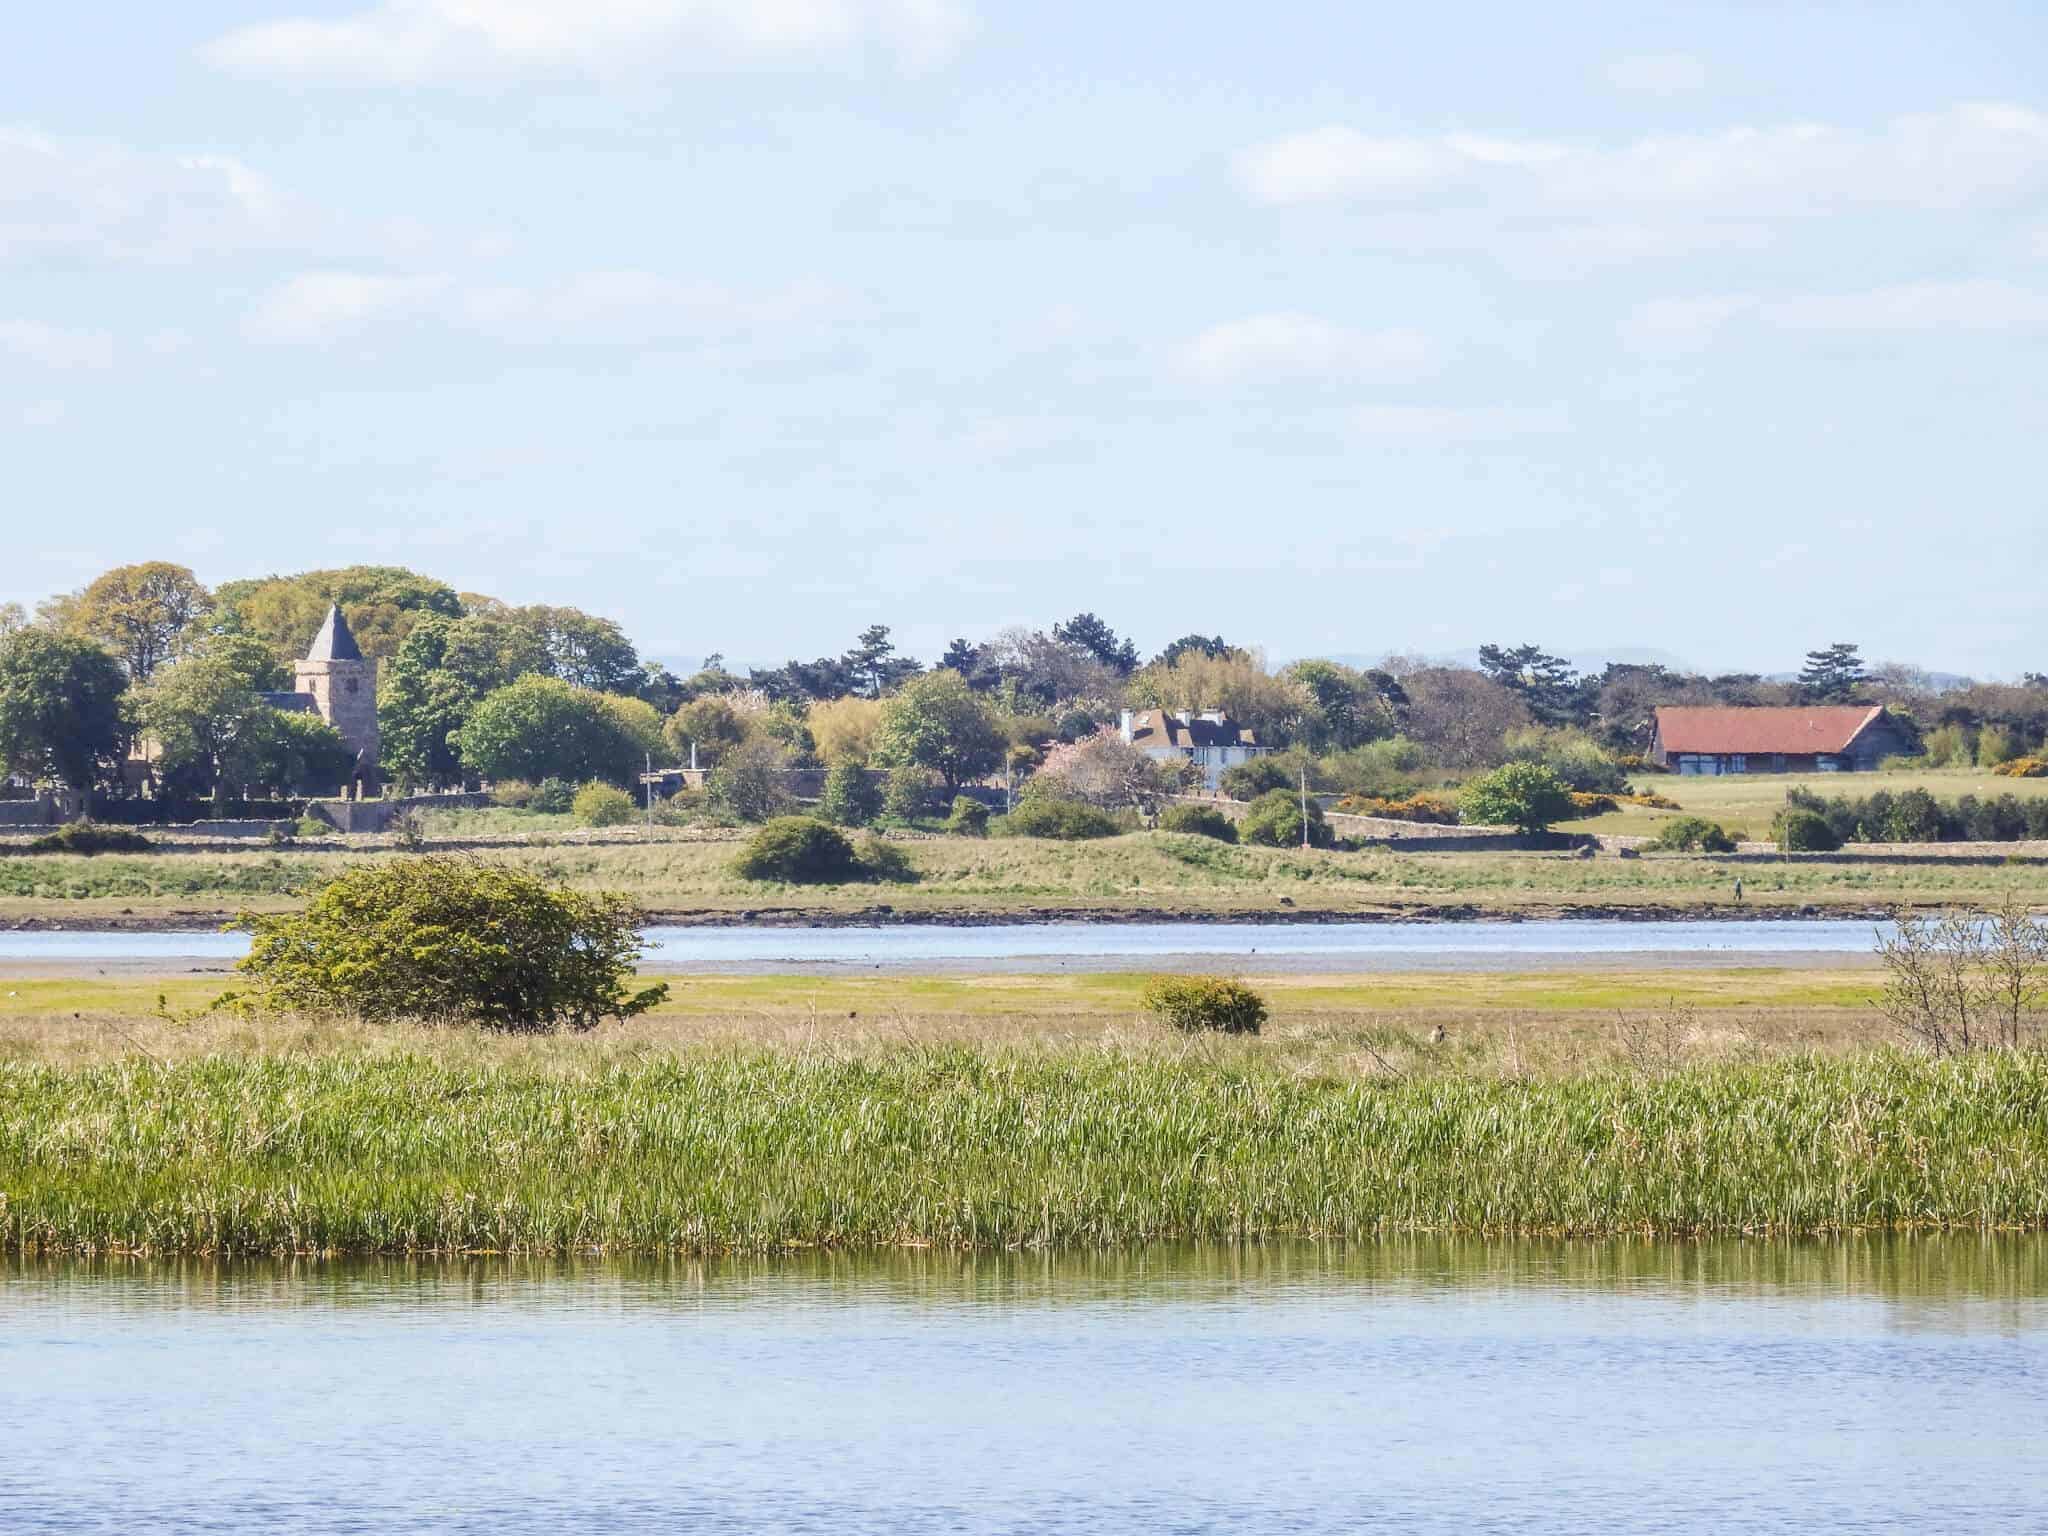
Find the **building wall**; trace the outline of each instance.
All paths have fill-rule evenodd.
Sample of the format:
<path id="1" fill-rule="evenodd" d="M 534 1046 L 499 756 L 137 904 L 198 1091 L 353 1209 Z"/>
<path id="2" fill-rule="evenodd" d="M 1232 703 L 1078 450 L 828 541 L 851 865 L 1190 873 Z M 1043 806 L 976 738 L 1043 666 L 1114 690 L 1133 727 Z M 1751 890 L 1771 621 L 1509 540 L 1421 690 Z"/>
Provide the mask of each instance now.
<path id="1" fill-rule="evenodd" d="M 295 690 L 312 696 L 319 714 L 337 729 L 346 743 L 368 763 L 375 764 L 380 743 L 376 697 L 376 662 L 367 660 L 301 660 L 295 663 Z"/>

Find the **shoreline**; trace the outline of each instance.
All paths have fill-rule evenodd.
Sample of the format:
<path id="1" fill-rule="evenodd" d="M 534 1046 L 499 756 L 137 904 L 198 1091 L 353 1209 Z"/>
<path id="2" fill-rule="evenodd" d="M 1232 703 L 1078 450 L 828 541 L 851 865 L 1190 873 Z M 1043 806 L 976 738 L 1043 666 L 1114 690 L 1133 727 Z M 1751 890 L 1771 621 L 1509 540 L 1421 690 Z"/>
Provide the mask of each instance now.
<path id="1" fill-rule="evenodd" d="M 885 902 L 858 909 L 806 907 L 644 909 L 646 926 L 670 928 L 766 927 L 775 928 L 1000 927 L 1061 924 L 1111 927 L 1151 925 L 1217 926 L 1415 925 L 1432 923 L 1621 922 L 1658 923 L 1851 921 L 1882 922 L 1902 911 L 1945 908 L 1944 903 L 1777 904 L 1724 902 L 1663 904 L 1605 902 L 1508 904 L 1455 902 L 1353 909 L 1288 907 L 1237 910 L 1160 907 L 1097 908 L 1049 905 L 1019 908 L 899 908 Z M 236 917 L 233 909 L 66 915 L 0 913 L 0 932 L 141 933 L 218 933 Z"/>

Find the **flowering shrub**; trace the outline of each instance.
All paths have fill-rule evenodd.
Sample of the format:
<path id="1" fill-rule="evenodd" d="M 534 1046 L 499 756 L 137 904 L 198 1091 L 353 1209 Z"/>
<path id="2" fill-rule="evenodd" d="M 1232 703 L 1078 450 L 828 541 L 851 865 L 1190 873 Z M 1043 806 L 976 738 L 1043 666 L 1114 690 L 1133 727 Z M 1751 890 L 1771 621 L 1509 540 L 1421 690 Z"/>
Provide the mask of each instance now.
<path id="1" fill-rule="evenodd" d="M 1456 825 L 1459 819 L 1457 805 L 1450 797 L 1426 793 L 1416 793 L 1401 800 L 1359 795 L 1345 796 L 1335 808 L 1342 813 L 1435 824 Z"/>

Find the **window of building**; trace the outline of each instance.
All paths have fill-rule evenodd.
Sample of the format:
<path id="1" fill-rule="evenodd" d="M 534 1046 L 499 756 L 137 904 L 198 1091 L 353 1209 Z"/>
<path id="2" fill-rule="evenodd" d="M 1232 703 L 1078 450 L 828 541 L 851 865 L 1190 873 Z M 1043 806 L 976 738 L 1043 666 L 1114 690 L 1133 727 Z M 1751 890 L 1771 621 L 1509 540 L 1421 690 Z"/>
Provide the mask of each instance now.
<path id="1" fill-rule="evenodd" d="M 352 695 L 358 693 L 360 680 L 356 678 L 352 677 L 346 680 L 346 692 Z"/>

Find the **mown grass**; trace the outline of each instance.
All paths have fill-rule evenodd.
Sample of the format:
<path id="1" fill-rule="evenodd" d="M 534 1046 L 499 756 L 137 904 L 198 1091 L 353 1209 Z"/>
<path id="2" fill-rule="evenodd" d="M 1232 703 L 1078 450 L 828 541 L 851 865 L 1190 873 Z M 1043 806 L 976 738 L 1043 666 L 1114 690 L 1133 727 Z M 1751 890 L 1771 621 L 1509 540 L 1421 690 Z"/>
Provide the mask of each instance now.
<path id="1" fill-rule="evenodd" d="M 1368 1077 L 1294 1071 L 1261 1056 L 1259 1042 L 1031 1049 L 948 1045 L 853 1053 L 733 1048 L 593 1062 L 549 1048 L 511 1053 L 352 1050 L 312 1056 L 221 1054 L 165 1064 L 138 1056 L 82 1067 L 0 1065 L 0 1243 L 19 1251 L 233 1254 L 699 1252 L 916 1245 L 969 1249 L 1447 1232 L 1595 1235 L 1819 1234 L 1880 1229 L 2036 1229 L 2048 1224 L 2048 1059 L 2028 1053 L 1932 1062 L 1888 1051 L 1524 1080 L 1489 1076 Z"/>
<path id="2" fill-rule="evenodd" d="M 1769 837 L 1772 818 L 1784 806 L 1786 791 L 1796 785 L 1826 796 L 1841 794 L 1867 795 L 1881 789 L 1894 794 L 1918 787 L 1945 801 L 1968 794 L 1982 799 L 2011 794 L 2025 798 L 2048 793 L 2048 779 L 2013 779 L 1977 769 L 1917 769 L 1869 774 L 1753 774 L 1701 777 L 1661 774 L 1639 775 L 1631 787 L 1679 802 L 1683 809 L 1676 812 L 1623 804 L 1617 811 L 1569 824 L 1573 830 L 1653 835 L 1663 823 L 1681 815 L 1699 815 L 1762 840 Z"/>
<path id="3" fill-rule="evenodd" d="M 2009 888 L 2032 900 L 2048 901 L 2048 860 L 1963 864 L 1860 856 L 1737 864 L 1706 856 L 1579 859 L 1563 855 L 1302 851 L 1239 847 L 1173 834 L 1136 834 L 1072 845 L 1021 839 L 925 839 L 898 843 L 916 877 L 910 884 L 798 886 L 744 880 L 731 872 L 734 844 L 697 839 L 498 846 L 488 856 L 583 889 L 620 890 L 657 912 L 861 912 L 885 902 L 901 913 L 1134 912 L 1205 915 L 1283 912 L 1282 898 L 1301 909 L 1359 913 L 1474 909 L 1509 913 L 1580 907 L 1679 909 L 1732 906 L 1734 879 L 1742 876 L 1748 907 L 1764 909 L 1982 902 Z M 146 856 L 0 857 L 0 915 L 61 915 L 66 921 L 128 913 L 287 907 L 361 859 L 407 856 L 384 850 L 358 853 L 162 853 Z"/>

